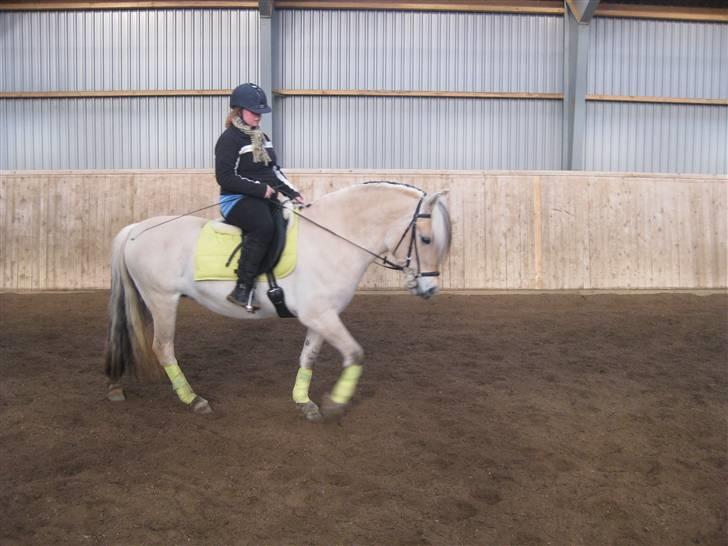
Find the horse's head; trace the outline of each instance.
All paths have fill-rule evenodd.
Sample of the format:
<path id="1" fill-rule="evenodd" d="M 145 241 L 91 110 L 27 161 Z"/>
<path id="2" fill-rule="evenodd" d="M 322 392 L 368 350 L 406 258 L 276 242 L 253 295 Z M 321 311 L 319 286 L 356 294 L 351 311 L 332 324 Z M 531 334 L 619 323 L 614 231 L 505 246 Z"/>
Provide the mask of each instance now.
<path id="1" fill-rule="evenodd" d="M 451 244 L 451 224 L 448 210 L 445 201 L 447 191 L 423 197 L 419 203 L 403 235 L 399 237 L 396 246 L 389 248 L 404 268 L 407 288 L 413 293 L 428 300 L 439 291 L 439 283 L 440 267 L 447 255 Z"/>

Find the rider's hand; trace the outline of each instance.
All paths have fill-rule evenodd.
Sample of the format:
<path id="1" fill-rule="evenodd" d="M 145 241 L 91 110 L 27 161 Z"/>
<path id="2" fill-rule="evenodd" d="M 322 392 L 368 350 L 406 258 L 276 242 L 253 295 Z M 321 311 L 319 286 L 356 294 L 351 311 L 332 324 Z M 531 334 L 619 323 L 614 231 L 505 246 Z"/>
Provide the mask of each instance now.
<path id="1" fill-rule="evenodd" d="M 275 190 L 270 186 L 266 186 L 266 189 L 264 197 L 266 200 L 275 194 Z"/>
<path id="2" fill-rule="evenodd" d="M 294 198 L 294 201 L 299 204 L 302 205 L 306 204 L 305 203 L 305 201 L 302 195 L 298 195 L 298 196 Z"/>

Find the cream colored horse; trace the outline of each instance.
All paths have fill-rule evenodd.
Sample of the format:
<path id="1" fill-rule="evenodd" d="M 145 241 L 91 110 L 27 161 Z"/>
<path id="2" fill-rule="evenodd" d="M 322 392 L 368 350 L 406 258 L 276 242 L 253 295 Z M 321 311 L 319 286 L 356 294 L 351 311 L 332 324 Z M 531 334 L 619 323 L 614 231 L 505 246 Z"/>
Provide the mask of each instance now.
<path id="1" fill-rule="evenodd" d="M 285 291 L 287 306 L 308 329 L 293 390 L 293 399 L 308 420 L 315 420 L 342 412 L 353 396 L 362 368 L 364 351 L 342 323 L 339 315 L 351 301 L 359 282 L 376 255 L 388 254 L 390 260 L 404 271 L 409 290 L 427 299 L 438 291 L 437 272 L 450 247 L 450 218 L 441 193 L 429 195 L 411 186 L 389 182 L 370 182 L 329 193 L 301 212 L 299 223 L 297 266 L 294 273 L 278 282 Z M 215 312 L 237 319 L 266 318 L 278 316 L 266 295 L 267 283 L 258 283 L 256 298 L 262 309 L 252 315 L 227 301 L 226 296 L 232 288 L 233 281 L 194 281 L 193 253 L 198 236 L 206 220 L 189 216 L 164 223 L 168 218 L 154 218 L 124 227 L 114 240 L 112 264 L 112 287 L 109 308 L 109 329 L 106 354 L 106 373 L 109 379 L 108 398 L 116 401 L 126 399 L 120 380 L 126 370 L 148 376 L 164 369 L 180 399 L 198 413 L 210 413 L 209 402 L 195 394 L 178 365 L 173 344 L 178 301 L 181 296 L 188 296 Z M 320 408 L 309 399 L 308 392 L 314 363 L 324 340 L 336 348 L 343 358 L 342 375 Z M 153 324 L 153 342 L 149 341 L 146 327 Z"/>

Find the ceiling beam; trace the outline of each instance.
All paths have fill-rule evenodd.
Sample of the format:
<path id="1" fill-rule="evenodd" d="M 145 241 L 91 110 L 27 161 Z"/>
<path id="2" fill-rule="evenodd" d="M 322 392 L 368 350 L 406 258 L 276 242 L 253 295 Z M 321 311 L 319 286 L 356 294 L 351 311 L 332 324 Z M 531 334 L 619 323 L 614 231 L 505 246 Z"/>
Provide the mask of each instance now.
<path id="1" fill-rule="evenodd" d="M 711 8 L 667 6 L 635 5 L 601 2 L 594 15 L 598 17 L 612 17 L 690 21 L 719 22 L 728 22 L 728 7 L 722 8 Z"/>

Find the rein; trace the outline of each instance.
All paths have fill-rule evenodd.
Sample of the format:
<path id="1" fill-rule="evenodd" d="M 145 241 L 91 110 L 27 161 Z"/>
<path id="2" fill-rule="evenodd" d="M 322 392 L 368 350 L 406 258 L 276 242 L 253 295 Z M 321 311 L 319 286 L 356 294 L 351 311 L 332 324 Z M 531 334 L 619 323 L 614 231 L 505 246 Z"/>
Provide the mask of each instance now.
<path id="1" fill-rule="evenodd" d="M 431 214 L 423 214 L 419 212 L 424 198 L 424 194 L 418 202 L 416 209 L 410 221 L 392 252 L 394 254 L 400 246 L 409 232 L 410 234 L 410 240 L 407 253 L 406 262 L 404 266 L 394 263 L 385 256 L 377 254 L 347 238 L 303 215 L 294 209 L 289 209 L 300 218 L 304 219 L 310 223 L 374 257 L 376 260 L 380 260 L 383 263 L 373 262 L 378 266 L 392 270 L 401 271 L 405 273 L 407 277 L 407 284 L 410 289 L 416 287 L 416 279 L 420 277 L 436 277 L 440 275 L 438 271 L 432 272 L 421 272 L 418 247 L 416 239 L 416 224 L 418 219 L 423 218 L 431 218 Z M 417 273 L 409 267 L 412 260 L 412 252 L 413 248 L 415 252 L 415 259 L 417 266 Z M 272 201 L 274 205 L 282 209 L 286 207 L 277 201 Z"/>
<path id="2" fill-rule="evenodd" d="M 410 289 L 415 287 L 417 278 L 422 277 L 438 277 L 440 272 L 421 272 L 419 253 L 416 237 L 416 225 L 418 219 L 431 218 L 431 214 L 424 214 L 420 213 L 425 194 L 419 200 L 414 213 L 410 221 L 392 252 L 393 255 L 397 251 L 409 232 L 410 240 L 404 266 L 392 262 L 385 256 L 379 255 L 305 216 L 294 209 L 289 209 L 292 213 L 332 235 L 365 252 L 381 262 L 373 262 L 378 266 L 388 269 L 404 272 L 407 277 L 407 285 Z M 132 242 L 146 232 L 150 230 L 179 219 L 207 209 L 219 206 L 218 202 L 180 215 L 148 227 L 131 238 Z M 413 248 L 417 267 L 416 273 L 410 268 Z M 272 199 L 271 204 L 281 209 L 285 208 L 284 204 Z M 286 203 L 292 201 L 289 199 Z"/>
<path id="3" fill-rule="evenodd" d="M 213 203 L 213 204 L 191 211 L 185 213 L 154 225 L 150 226 L 143 230 L 141 232 L 130 238 L 131 242 L 135 240 L 139 237 L 146 232 L 150 230 L 179 219 L 193 214 L 204 210 L 219 206 L 219 203 Z"/>

